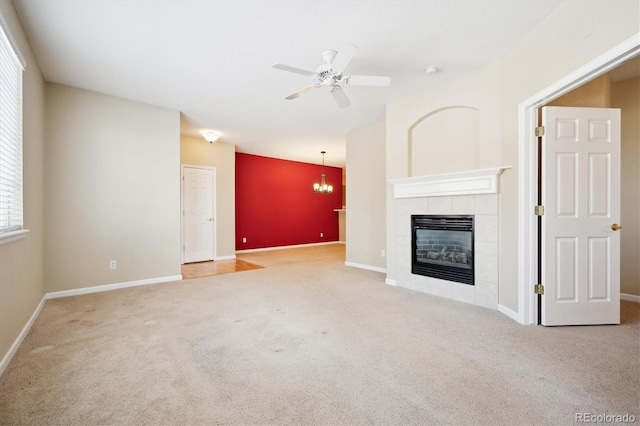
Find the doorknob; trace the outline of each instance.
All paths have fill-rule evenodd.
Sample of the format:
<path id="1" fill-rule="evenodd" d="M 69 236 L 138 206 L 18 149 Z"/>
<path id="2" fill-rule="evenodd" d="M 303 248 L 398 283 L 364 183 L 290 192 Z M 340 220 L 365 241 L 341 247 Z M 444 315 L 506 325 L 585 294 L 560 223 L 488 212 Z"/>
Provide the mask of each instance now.
<path id="1" fill-rule="evenodd" d="M 213 221 L 213 218 L 209 218 L 206 220 L 210 221 Z"/>
<path id="2" fill-rule="evenodd" d="M 615 223 L 611 225 L 611 229 L 614 231 L 616 231 L 622 229 L 622 226 L 616 223 Z"/>

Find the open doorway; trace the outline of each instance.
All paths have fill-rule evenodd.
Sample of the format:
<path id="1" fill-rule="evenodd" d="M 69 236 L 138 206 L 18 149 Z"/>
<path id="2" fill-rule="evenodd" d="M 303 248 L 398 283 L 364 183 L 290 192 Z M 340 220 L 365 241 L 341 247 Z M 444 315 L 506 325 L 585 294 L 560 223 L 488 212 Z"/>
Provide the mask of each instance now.
<path id="1" fill-rule="evenodd" d="M 539 173 L 537 169 L 538 160 L 537 139 L 533 131 L 538 121 L 538 109 L 543 106 L 604 75 L 617 68 L 622 69 L 623 64 L 640 55 L 640 37 L 635 36 L 571 74 L 565 78 L 521 103 L 519 107 L 519 127 L 520 131 L 519 146 L 519 269 L 519 293 L 518 320 L 524 324 L 537 324 L 538 301 L 533 292 L 533 284 L 537 283 L 538 251 L 536 217 L 533 213 L 537 198 Z M 616 74 L 615 79 L 621 78 Z"/>
<path id="2" fill-rule="evenodd" d="M 640 208 L 639 204 L 640 190 L 640 125 L 638 121 L 640 96 L 640 56 L 636 56 L 608 72 L 571 91 L 539 108 L 538 125 L 543 126 L 541 111 L 547 107 L 558 107 L 569 112 L 573 108 L 588 108 L 587 113 L 594 114 L 597 109 L 616 109 L 621 112 L 620 127 L 620 156 L 609 157 L 598 154 L 618 173 L 622 184 L 617 192 L 622 210 L 618 209 L 615 220 L 624 224 L 624 230 L 613 233 L 607 230 L 597 232 L 606 234 L 607 238 L 601 238 L 600 243 L 607 243 L 602 258 L 607 254 L 614 255 L 616 262 L 603 270 L 620 275 L 620 297 L 615 295 L 616 308 L 619 308 L 618 299 L 636 300 L 640 298 L 638 290 L 638 277 L 640 277 L 640 266 L 635 258 L 640 250 Z M 550 265 L 551 270 L 547 268 L 547 279 L 540 277 L 538 281 L 553 287 L 559 285 L 548 278 L 551 271 L 560 265 Z M 545 175 L 554 174 L 554 166 L 541 164 L 538 170 L 546 170 Z M 607 195 L 610 181 L 606 179 L 599 184 L 605 185 L 599 193 L 603 196 Z M 541 295 L 538 300 L 538 323 L 542 322 Z M 604 307 L 603 299 L 596 297 L 590 305 Z M 619 241 L 610 250 L 608 236 Z M 590 323 L 598 322 L 593 315 L 583 319 Z M 546 215 L 539 218 L 539 222 L 545 222 L 553 218 Z M 556 129 L 548 129 L 546 137 Z M 598 215 L 588 215 L 598 221 Z M 548 140 L 544 148 L 551 148 Z M 553 258 L 553 254 L 548 252 L 547 258 Z M 545 205 L 550 201 L 547 193 Z M 583 279 L 584 285 L 590 280 Z M 610 163 L 614 158 L 618 158 L 614 163 Z M 563 218 L 560 222 L 566 222 L 567 218 Z M 561 305 L 566 307 L 566 301 Z M 544 323 L 549 324 L 549 318 Z M 584 187 L 590 186 L 585 182 Z M 616 285 L 615 281 L 609 283 Z M 572 262 L 567 262 L 566 267 Z"/>

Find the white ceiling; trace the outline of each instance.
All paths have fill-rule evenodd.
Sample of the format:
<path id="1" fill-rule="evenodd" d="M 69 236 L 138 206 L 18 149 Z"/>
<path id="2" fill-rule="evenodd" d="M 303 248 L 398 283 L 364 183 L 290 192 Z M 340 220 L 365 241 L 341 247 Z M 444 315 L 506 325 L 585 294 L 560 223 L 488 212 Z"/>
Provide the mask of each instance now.
<path id="1" fill-rule="evenodd" d="M 223 133 L 222 141 L 235 144 L 240 152 L 314 163 L 321 162 L 320 150 L 326 150 L 326 164 L 345 166 L 345 133 L 384 118 L 385 104 L 437 84 L 439 79 L 477 69 L 500 58 L 559 4 L 560 0 L 378 1 L 296 1 L 252 0 L 238 1 L 14 0 L 46 80 L 182 111 L 182 134 L 198 136 L 201 129 L 213 129 Z M 308 77 L 272 69 L 273 63 L 282 63 L 313 71 L 322 63 L 320 53 L 330 49 L 338 50 L 344 42 L 359 46 L 358 54 L 344 72 L 348 75 L 387 75 L 393 78 L 389 88 L 349 87 L 343 88 L 353 104 L 347 109 L 339 110 L 325 87 L 291 102 L 283 98 L 313 82 Z M 436 65 L 442 72 L 427 76 L 423 71 L 429 65 Z"/>

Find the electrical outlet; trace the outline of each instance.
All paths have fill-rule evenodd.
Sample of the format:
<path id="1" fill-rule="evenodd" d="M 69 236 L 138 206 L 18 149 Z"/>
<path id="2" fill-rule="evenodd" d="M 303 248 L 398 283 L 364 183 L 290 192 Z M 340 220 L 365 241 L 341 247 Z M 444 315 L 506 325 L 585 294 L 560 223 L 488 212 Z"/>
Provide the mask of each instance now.
<path id="1" fill-rule="evenodd" d="M 109 268 L 112 269 L 116 269 L 117 267 L 117 261 L 115 260 L 111 260 L 109 263 Z"/>
<path id="2" fill-rule="evenodd" d="M 386 253 L 384 249 L 380 251 L 380 255 L 381 257 L 385 257 L 386 255 Z"/>
<path id="3" fill-rule="evenodd" d="M 321 231 L 320 235 L 321 239 L 323 237 L 323 233 Z"/>
<path id="4" fill-rule="evenodd" d="M 245 237 L 243 237 L 242 242 L 245 243 L 247 242 L 247 238 Z"/>

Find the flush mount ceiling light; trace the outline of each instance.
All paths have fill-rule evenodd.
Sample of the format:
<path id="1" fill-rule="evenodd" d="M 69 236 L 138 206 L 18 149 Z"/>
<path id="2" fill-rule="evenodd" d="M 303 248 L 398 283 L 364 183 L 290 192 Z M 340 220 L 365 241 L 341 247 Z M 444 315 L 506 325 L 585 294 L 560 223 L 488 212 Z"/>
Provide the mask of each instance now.
<path id="1" fill-rule="evenodd" d="M 210 143 L 212 143 L 218 140 L 221 136 L 221 134 L 217 132 L 213 131 L 202 131 L 201 133 L 205 139 L 206 140 Z"/>
<path id="2" fill-rule="evenodd" d="M 326 152 L 325 151 L 321 151 L 322 157 L 322 170 L 321 179 L 320 183 L 314 183 L 313 188 L 314 188 L 314 192 L 323 194 L 327 194 L 332 193 L 333 189 L 332 185 L 328 185 L 325 180 L 326 176 L 325 172 L 324 171 L 324 157 Z"/>
<path id="3" fill-rule="evenodd" d="M 424 72 L 427 74 L 434 74 L 438 72 L 439 71 L 437 67 L 433 66 L 429 66 L 425 68 Z"/>

